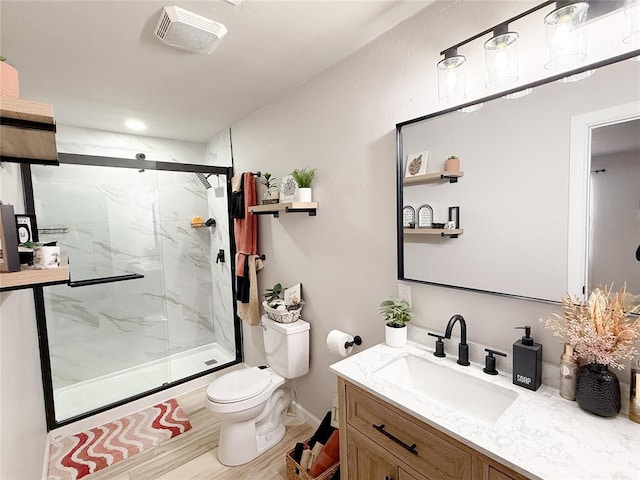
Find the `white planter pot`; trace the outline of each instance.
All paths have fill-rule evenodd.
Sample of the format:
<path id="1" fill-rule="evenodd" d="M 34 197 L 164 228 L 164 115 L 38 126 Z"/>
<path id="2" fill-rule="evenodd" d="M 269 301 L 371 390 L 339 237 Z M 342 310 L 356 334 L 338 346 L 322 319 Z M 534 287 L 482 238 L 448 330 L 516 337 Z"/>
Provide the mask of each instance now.
<path id="1" fill-rule="evenodd" d="M 299 188 L 298 191 L 298 201 L 301 202 L 312 202 L 312 188 Z"/>
<path id="2" fill-rule="evenodd" d="M 404 347 L 407 343 L 407 329 L 406 325 L 400 328 L 391 327 L 385 324 L 385 342 L 388 346 L 395 347 Z"/>

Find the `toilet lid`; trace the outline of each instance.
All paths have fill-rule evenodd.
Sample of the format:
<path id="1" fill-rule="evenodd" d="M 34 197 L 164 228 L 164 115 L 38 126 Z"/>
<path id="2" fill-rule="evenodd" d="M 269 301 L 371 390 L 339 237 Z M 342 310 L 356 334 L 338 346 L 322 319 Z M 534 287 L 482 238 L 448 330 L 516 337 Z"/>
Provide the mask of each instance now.
<path id="1" fill-rule="evenodd" d="M 229 403 L 244 400 L 255 396 L 261 393 L 267 389 L 271 383 L 271 376 L 264 370 L 257 367 L 250 367 L 228 373 L 213 381 L 206 391 L 209 399 L 215 402 L 222 403 Z"/>

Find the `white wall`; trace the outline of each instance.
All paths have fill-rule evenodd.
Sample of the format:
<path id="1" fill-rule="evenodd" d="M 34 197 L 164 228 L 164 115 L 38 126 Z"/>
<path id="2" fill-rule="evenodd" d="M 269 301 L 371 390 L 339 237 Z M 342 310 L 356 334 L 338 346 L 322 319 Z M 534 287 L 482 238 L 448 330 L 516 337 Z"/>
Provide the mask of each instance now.
<path id="1" fill-rule="evenodd" d="M 336 380 L 327 367 L 341 358 L 329 353 L 324 345 L 327 333 L 334 328 L 363 336 L 363 349 L 383 340 L 382 320 L 375 310 L 380 301 L 397 292 L 396 282 L 395 153 L 395 124 L 442 109 L 437 103 L 437 80 L 435 67 L 441 50 L 528 8 L 527 2 L 478 1 L 453 3 L 438 2 L 278 101 L 231 127 L 236 171 L 262 169 L 279 176 L 305 166 L 318 168 L 313 197 L 320 203 L 317 218 L 298 214 L 259 218 L 259 252 L 266 254 L 265 269 L 258 275 L 261 291 L 280 281 L 284 286 L 302 281 L 305 305 L 304 316 L 311 324 L 311 373 L 295 381 L 301 405 L 319 418 L 330 408 Z M 533 326 L 534 338 L 544 344 L 544 360 L 558 363 L 562 345 L 539 325 L 539 318 L 557 310 L 557 306 L 418 284 L 411 284 L 416 325 L 442 332 L 450 316 L 460 312 L 467 320 L 469 340 L 510 353 L 512 344 L 521 335 L 512 328 L 524 324 Z M 264 363 L 260 328 L 244 326 L 246 362 Z M 480 98 L 488 94 L 482 86 L 469 81 L 482 73 L 481 41 L 474 57 L 469 54 L 468 98 Z M 537 45 L 534 53 L 521 53 L 524 84 L 545 75 L 531 66 L 544 57 Z M 481 346 L 471 348 L 472 361 L 483 362 L 484 353 Z M 498 369 L 511 370 L 511 358 L 498 359 Z M 454 340 L 447 347 L 456 350 Z M 628 382 L 626 372 L 619 377 Z"/>
<path id="2" fill-rule="evenodd" d="M 40 478 L 46 438 L 45 415 L 33 296 L 31 289 L 0 293 L 0 477 L 4 480 L 29 480 Z M 19 165 L 4 163 L 0 169 L 0 199 L 4 203 L 14 205 L 15 213 L 24 213 Z"/>

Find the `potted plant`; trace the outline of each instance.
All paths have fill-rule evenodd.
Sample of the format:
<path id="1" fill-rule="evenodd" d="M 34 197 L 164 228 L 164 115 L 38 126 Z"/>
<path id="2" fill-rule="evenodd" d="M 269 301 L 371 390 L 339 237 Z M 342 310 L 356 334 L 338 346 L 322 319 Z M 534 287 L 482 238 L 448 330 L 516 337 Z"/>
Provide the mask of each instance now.
<path id="1" fill-rule="evenodd" d="M 637 297 L 628 294 L 624 285 L 618 292 L 612 292 L 612 287 L 595 288 L 585 303 L 573 295 L 562 299 L 563 315 L 555 314 L 541 320 L 554 335 L 563 338 L 564 342 L 571 346 L 574 360 L 581 359 L 587 363 L 579 368 L 577 372 L 575 398 L 581 408 L 597 415 L 606 417 L 615 416 L 620 411 L 621 405 L 619 381 L 616 376 L 609 368 L 624 369 L 623 361 L 633 358 L 637 353 L 635 346 L 640 336 L 640 319 L 633 315 L 640 312 L 640 307 L 635 301 Z"/>
<path id="2" fill-rule="evenodd" d="M 0 96 L 19 97 L 19 78 L 16 68 L 7 62 L 5 56 L 0 56 Z"/>
<path id="3" fill-rule="evenodd" d="M 301 202 L 312 202 L 312 192 L 311 185 L 316 172 L 316 169 L 301 168 L 303 169 L 295 169 L 291 174 L 298 187 L 299 196 L 298 200 Z"/>
<path id="4" fill-rule="evenodd" d="M 392 347 L 402 347 L 406 345 L 407 341 L 407 323 L 411 320 L 414 315 L 408 302 L 401 299 L 394 298 L 382 301 L 379 307 L 379 312 L 383 315 L 385 323 L 385 340 L 386 344 Z"/>
<path id="5" fill-rule="evenodd" d="M 460 170 L 460 158 L 455 155 L 450 155 L 445 162 L 445 171 L 449 171 L 453 172 L 456 171 L 456 172 Z"/>
<path id="6" fill-rule="evenodd" d="M 262 204 L 271 204 L 278 203 L 279 199 L 279 192 L 277 183 L 276 178 L 272 176 L 269 172 L 265 172 L 263 176 L 261 183 L 267 188 L 263 197 Z"/>

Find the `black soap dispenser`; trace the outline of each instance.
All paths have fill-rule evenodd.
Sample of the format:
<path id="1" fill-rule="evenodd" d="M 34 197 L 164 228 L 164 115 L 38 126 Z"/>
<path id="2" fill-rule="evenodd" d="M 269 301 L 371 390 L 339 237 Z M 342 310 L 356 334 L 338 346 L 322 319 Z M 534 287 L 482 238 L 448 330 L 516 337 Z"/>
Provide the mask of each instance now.
<path id="1" fill-rule="evenodd" d="M 516 327 L 516 329 L 525 329 L 525 336 L 513 343 L 513 384 L 535 391 L 540 387 L 542 378 L 542 344 L 534 343 L 534 339 L 531 336 L 531 326 L 525 326 L 523 327 Z"/>

